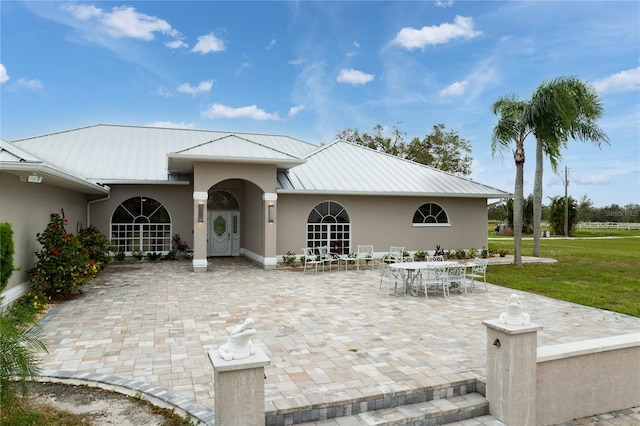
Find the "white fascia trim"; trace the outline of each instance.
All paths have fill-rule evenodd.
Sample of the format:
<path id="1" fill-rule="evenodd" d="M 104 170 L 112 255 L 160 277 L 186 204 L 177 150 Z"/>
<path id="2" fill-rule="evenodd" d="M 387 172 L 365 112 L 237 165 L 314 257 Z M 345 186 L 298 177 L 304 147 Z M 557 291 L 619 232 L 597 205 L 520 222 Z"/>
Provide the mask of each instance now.
<path id="1" fill-rule="evenodd" d="M 71 182 L 80 186 L 98 191 L 104 194 L 110 193 L 110 188 L 102 186 L 82 177 L 70 174 L 42 163 L 12 162 L 2 162 L 0 165 L 0 170 L 5 171 L 35 173 L 40 173 L 45 174 Z"/>
<path id="2" fill-rule="evenodd" d="M 332 195 L 365 196 L 393 196 L 416 197 L 447 198 L 471 198 L 490 199 L 510 197 L 510 194 L 479 194 L 457 193 L 427 193 L 405 192 L 395 192 L 359 191 L 320 190 L 302 190 L 278 189 L 277 193 L 281 194 L 318 195 Z"/>

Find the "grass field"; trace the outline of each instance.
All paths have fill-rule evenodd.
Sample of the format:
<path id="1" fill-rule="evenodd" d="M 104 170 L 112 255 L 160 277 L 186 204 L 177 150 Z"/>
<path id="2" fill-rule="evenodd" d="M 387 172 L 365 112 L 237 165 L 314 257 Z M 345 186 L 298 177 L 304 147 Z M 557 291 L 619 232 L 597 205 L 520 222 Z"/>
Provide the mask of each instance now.
<path id="1" fill-rule="evenodd" d="M 579 304 L 640 317 L 640 231 L 594 230 L 586 230 L 576 233 L 576 238 L 542 238 L 541 243 L 541 256 L 558 260 L 557 264 L 525 264 L 522 268 L 511 265 L 499 265 L 489 266 L 487 273 L 489 282 L 506 287 L 543 295 Z M 494 239 L 491 228 L 489 245 L 491 249 L 507 249 L 511 255 L 513 251 L 513 237 L 502 237 Z M 532 255 L 533 240 L 524 236 L 522 244 L 522 256 Z"/>

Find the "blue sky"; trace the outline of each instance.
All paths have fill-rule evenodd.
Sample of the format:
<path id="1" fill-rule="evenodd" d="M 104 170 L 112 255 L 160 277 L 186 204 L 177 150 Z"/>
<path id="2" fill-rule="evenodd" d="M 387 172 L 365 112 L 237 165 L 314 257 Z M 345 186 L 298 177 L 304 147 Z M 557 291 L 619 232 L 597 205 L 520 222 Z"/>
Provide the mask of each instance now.
<path id="1" fill-rule="evenodd" d="M 407 141 L 430 133 L 433 125 L 441 123 L 471 142 L 474 161 L 471 179 L 513 192 L 515 170 L 511 153 L 491 155 L 491 133 L 498 119 L 489 110 L 497 97 L 512 93 L 527 99 L 541 82 L 570 74 L 594 85 L 604 104 L 604 115 L 599 123 L 612 142 L 601 149 L 571 140 L 560 165 L 569 167 L 569 194 L 578 200 L 585 194 L 597 205 L 640 203 L 640 1 L 538 1 L 534 2 L 454 1 L 335 2 L 315 1 L 282 2 L 274 1 L 247 2 L 189 1 L 28 2 L 0 1 L 1 22 L 0 73 L 1 93 L 0 137 L 11 140 L 101 123 L 141 125 L 284 134 L 318 144 L 331 142 L 339 130 L 352 127 L 368 133 L 378 124 L 405 132 Z M 564 194 L 563 180 L 545 165 L 544 198 Z M 526 142 L 525 196 L 532 191 L 535 149 L 533 137 Z"/>

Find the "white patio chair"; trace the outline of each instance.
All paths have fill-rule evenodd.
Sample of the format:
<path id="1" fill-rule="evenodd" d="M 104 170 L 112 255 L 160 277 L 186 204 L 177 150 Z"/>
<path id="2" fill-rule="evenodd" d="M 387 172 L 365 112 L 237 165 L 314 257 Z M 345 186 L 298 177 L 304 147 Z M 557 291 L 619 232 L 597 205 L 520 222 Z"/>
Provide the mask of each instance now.
<path id="1" fill-rule="evenodd" d="M 394 296 L 397 292 L 399 286 L 402 291 L 402 295 L 406 295 L 406 290 L 403 277 L 400 274 L 393 271 L 389 268 L 389 264 L 386 262 L 382 262 L 380 267 L 381 271 L 381 275 L 380 282 L 377 294 L 379 294 L 383 287 L 385 288 L 386 292 L 386 298 L 389 294 L 393 289 Z"/>
<path id="2" fill-rule="evenodd" d="M 307 268 L 315 268 L 315 272 L 317 275 L 318 267 L 322 262 L 319 256 L 315 253 L 315 249 L 307 247 L 308 248 L 302 248 L 303 252 L 303 262 L 304 266 L 303 273 L 306 273 Z"/>
<path id="3" fill-rule="evenodd" d="M 484 283 L 486 293 L 488 290 L 486 279 L 486 271 L 488 263 L 488 259 L 486 259 L 475 257 L 472 268 L 470 273 L 465 276 L 471 280 L 471 284 L 472 292 L 475 292 L 475 281 L 481 279 Z"/>
<path id="4" fill-rule="evenodd" d="M 387 253 L 387 257 L 391 263 L 396 263 L 405 261 L 403 255 L 405 247 L 395 246 L 391 246 L 388 255 Z"/>
<path id="5" fill-rule="evenodd" d="M 329 265 L 329 271 L 331 271 L 331 266 L 334 259 L 333 255 L 329 250 L 328 246 L 321 246 L 323 247 L 319 247 L 320 265 L 321 263 L 324 272 L 324 270 L 325 266 Z"/>
<path id="6" fill-rule="evenodd" d="M 425 298 L 428 299 L 428 295 L 429 291 L 434 292 L 442 292 L 444 298 L 449 298 L 449 285 L 446 280 L 447 276 L 447 266 L 443 265 L 441 266 L 434 266 L 424 271 L 421 277 L 421 284 L 425 294 Z"/>
<path id="7" fill-rule="evenodd" d="M 466 296 L 467 292 L 466 287 L 466 276 L 465 278 L 466 266 L 463 264 L 458 264 L 460 265 L 451 266 L 447 268 L 445 280 L 447 284 L 449 294 L 452 287 L 456 289 L 462 294 L 463 290 Z"/>
<path id="8" fill-rule="evenodd" d="M 368 261 L 372 270 L 374 265 L 373 258 L 373 245 L 358 245 L 357 258 L 357 269 L 359 270 L 360 263 L 363 262 L 366 265 Z"/>

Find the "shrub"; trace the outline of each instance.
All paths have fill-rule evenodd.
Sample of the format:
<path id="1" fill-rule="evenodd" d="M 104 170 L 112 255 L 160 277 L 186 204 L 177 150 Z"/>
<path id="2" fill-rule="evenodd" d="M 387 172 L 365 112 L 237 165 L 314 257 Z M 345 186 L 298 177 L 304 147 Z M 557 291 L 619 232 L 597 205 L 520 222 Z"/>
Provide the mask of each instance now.
<path id="1" fill-rule="evenodd" d="M 283 256 L 283 261 L 285 265 L 285 266 L 292 267 L 295 265 L 296 259 L 296 255 L 293 251 L 289 251 L 284 255 Z"/>
<path id="2" fill-rule="evenodd" d="M 62 299 L 67 298 L 79 292 L 82 286 L 97 274 L 98 268 L 95 261 L 90 258 L 88 249 L 84 248 L 80 240 L 66 231 L 64 226 L 67 221 L 58 214 L 52 213 L 50 217 L 50 222 L 42 233 L 37 233 L 37 239 L 42 248 L 35 253 L 38 260 L 32 269 L 28 271 L 29 277 L 33 285 L 34 290 L 52 299 Z"/>
<path id="3" fill-rule="evenodd" d="M 90 259 L 93 260 L 100 270 L 104 270 L 111 261 L 110 253 L 112 248 L 111 244 L 105 235 L 103 235 L 93 224 L 87 228 L 79 230 L 78 236 L 84 248 L 88 250 Z"/>
<path id="4" fill-rule="evenodd" d="M 115 255 L 116 260 L 121 261 L 123 261 L 125 259 L 126 255 L 124 251 L 118 251 Z"/>
<path id="5" fill-rule="evenodd" d="M 416 251 L 414 255 L 414 259 L 418 261 L 422 261 L 426 259 L 427 255 L 427 253 L 423 250 L 418 250 L 420 251 Z"/>
<path id="6" fill-rule="evenodd" d="M 142 260 L 142 259 L 145 255 L 145 253 L 144 252 L 140 250 L 137 250 L 132 252 L 132 256 L 138 260 Z"/>
<path id="7" fill-rule="evenodd" d="M 13 258 L 14 252 L 13 234 L 11 224 L 6 222 L 4 223 L 0 223 L 0 294 L 7 285 L 10 277 L 14 270 Z"/>
<path id="8" fill-rule="evenodd" d="M 161 257 L 161 253 L 155 252 L 147 252 L 146 255 L 149 260 L 153 261 L 157 260 Z"/>

